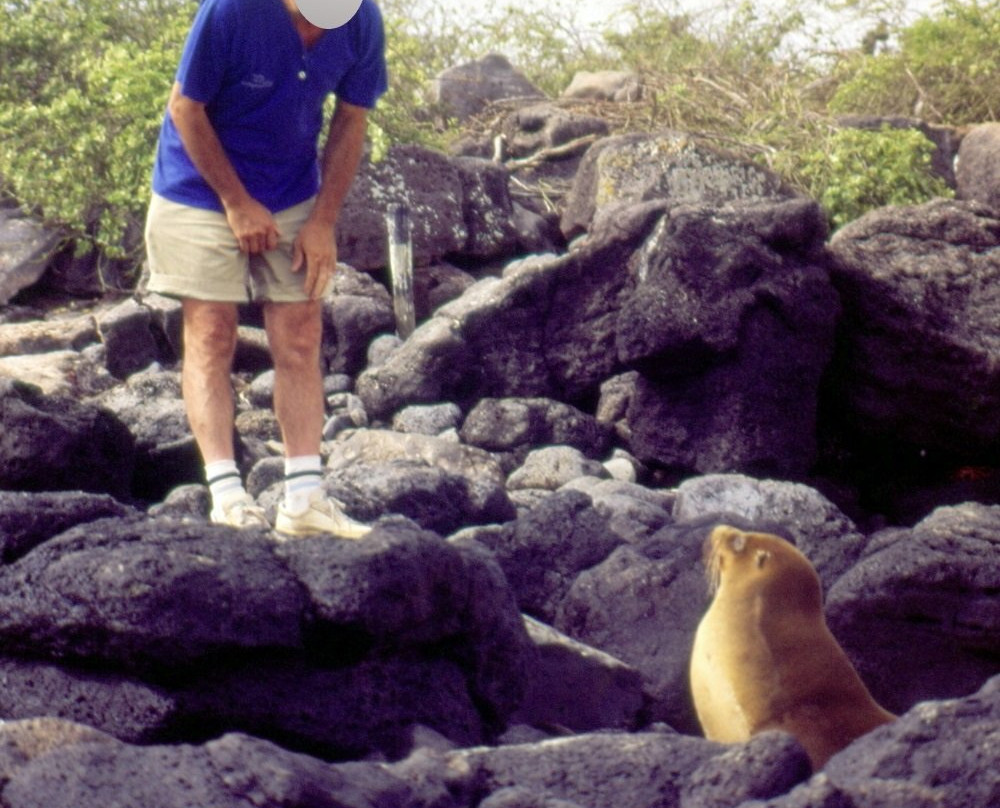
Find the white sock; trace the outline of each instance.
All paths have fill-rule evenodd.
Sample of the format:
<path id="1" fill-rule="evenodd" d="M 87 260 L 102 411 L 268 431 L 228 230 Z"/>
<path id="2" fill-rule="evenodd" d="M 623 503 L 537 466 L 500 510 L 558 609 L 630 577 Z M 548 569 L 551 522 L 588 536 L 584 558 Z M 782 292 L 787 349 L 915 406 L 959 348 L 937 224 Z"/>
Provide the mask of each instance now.
<path id="1" fill-rule="evenodd" d="M 221 460 L 205 464 L 205 478 L 209 487 L 212 499 L 213 507 L 225 502 L 234 500 L 246 494 L 245 489 L 235 460 Z"/>
<path id="2" fill-rule="evenodd" d="M 317 490 L 321 488 L 322 478 L 322 472 L 321 459 L 319 454 L 286 458 L 285 463 L 285 495 L 284 502 L 287 510 L 296 514 L 303 512 L 308 508 L 310 496 Z"/>

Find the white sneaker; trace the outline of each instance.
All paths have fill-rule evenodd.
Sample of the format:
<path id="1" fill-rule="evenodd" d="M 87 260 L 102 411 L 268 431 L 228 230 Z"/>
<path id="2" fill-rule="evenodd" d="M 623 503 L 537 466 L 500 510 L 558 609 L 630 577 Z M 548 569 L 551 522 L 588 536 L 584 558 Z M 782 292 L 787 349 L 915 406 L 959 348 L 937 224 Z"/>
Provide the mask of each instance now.
<path id="1" fill-rule="evenodd" d="M 237 528 L 270 528 L 271 526 L 266 517 L 264 510 L 258 506 L 249 494 L 244 494 L 229 501 L 225 501 L 215 506 L 210 513 L 210 519 L 211 523 L 226 525 Z"/>
<path id="2" fill-rule="evenodd" d="M 343 512 L 341 503 L 334 499 L 327 497 L 320 488 L 310 496 L 308 507 L 301 513 L 293 513 L 288 510 L 284 502 L 279 506 L 274 530 L 280 533 L 293 536 L 306 536 L 327 533 L 346 539 L 359 539 L 370 532 L 370 527 L 351 518 Z"/>

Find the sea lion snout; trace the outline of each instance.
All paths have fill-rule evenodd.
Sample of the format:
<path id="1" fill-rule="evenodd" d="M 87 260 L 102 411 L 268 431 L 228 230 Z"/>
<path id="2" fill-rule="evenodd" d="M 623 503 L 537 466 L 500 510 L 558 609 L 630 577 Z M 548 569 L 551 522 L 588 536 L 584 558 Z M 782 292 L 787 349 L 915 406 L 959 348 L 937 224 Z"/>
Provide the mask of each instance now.
<path id="1" fill-rule="evenodd" d="M 702 549 L 703 562 L 708 581 L 710 594 L 714 594 L 718 589 L 725 564 L 725 558 L 728 553 L 739 555 L 747 548 L 747 534 L 727 525 L 719 525 L 714 528 L 705 539 Z"/>

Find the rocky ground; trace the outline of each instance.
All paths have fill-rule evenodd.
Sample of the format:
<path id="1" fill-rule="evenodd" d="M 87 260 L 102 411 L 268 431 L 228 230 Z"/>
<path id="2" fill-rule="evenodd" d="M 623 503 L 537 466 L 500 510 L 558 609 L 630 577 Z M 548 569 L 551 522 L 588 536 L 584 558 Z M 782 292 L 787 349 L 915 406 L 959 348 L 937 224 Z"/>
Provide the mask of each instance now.
<path id="1" fill-rule="evenodd" d="M 506 164 L 473 156 L 492 148 L 492 132 L 457 157 L 409 147 L 364 170 L 344 211 L 338 289 L 324 304 L 328 420 L 325 431 L 326 488 L 375 531 L 359 544 L 316 538 L 280 543 L 270 531 L 237 531 L 207 524 L 207 496 L 179 397 L 177 303 L 143 294 L 98 295 L 84 264 L 41 262 L 52 237 L 20 214 L 5 212 L 13 247 L 0 267 L 0 713 L 0 804 L 7 806 L 411 806 L 507 808 L 589 806 L 986 808 L 1000 803 L 1000 277 L 1000 214 L 983 173 L 958 178 L 959 200 L 877 211 L 829 236 L 822 211 L 763 171 L 678 133 L 608 138 L 598 122 L 563 105 L 522 105 L 501 121 Z M 775 732 L 727 747 L 701 739 L 687 689 L 687 655 L 708 595 L 700 559 L 705 534 L 720 522 L 782 531 L 810 558 L 824 583 L 827 621 L 878 701 L 901 718 L 855 742 L 814 774 L 795 739 Z M 240 456 L 252 493 L 272 511 L 281 491 L 281 446 L 270 406 L 271 372 L 257 311 L 244 310 L 235 375 Z M 413 210 L 419 328 L 407 340 L 398 339 L 384 271 L 384 207 L 401 201 Z M 994 148 L 991 130 L 963 141 L 962 167 Z M 539 191 L 561 178 L 568 191 L 553 207 Z"/>

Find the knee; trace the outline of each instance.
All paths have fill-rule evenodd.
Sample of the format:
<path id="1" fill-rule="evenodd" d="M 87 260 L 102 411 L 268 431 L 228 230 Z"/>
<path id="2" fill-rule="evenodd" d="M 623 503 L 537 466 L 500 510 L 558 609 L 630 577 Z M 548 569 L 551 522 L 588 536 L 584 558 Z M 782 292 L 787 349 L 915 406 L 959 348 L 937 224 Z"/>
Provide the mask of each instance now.
<path id="1" fill-rule="evenodd" d="M 304 329 L 270 342 L 272 357 L 276 369 L 287 368 L 295 370 L 319 365 L 321 342 L 321 333 L 314 333 L 312 329 Z"/>
<path id="2" fill-rule="evenodd" d="M 237 340 L 237 326 L 235 314 L 224 311 L 202 311 L 184 318 L 184 347 L 185 359 L 205 364 L 218 363 L 230 363 L 234 354 Z"/>
<path id="3" fill-rule="evenodd" d="M 269 342 L 273 360 L 276 368 L 302 368 L 318 365 L 320 356 L 322 339 L 322 322 L 318 312 L 307 309 L 301 311 L 302 316 L 296 317 L 288 316 L 292 309 L 271 317 L 267 322 Z"/>

